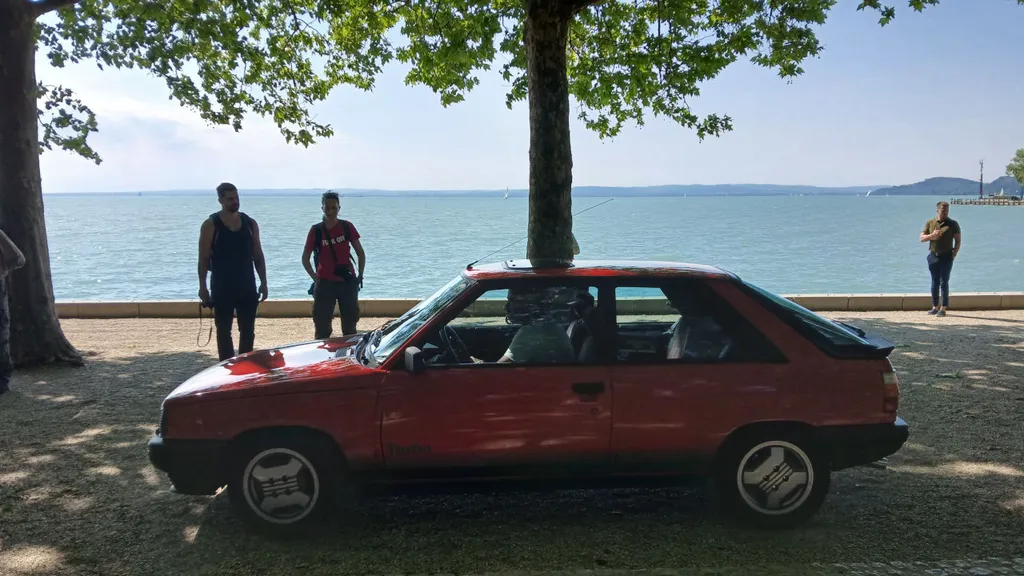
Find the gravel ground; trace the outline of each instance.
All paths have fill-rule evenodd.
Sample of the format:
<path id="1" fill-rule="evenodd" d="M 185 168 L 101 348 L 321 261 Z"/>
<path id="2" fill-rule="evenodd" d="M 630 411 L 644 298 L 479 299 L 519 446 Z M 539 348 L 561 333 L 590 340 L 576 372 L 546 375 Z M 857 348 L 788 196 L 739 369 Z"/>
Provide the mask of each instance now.
<path id="1" fill-rule="evenodd" d="M 911 424 L 911 441 L 883 470 L 868 468 L 837 472 L 827 503 L 808 526 L 776 533 L 737 529 L 719 518 L 708 494 L 682 489 L 375 500 L 362 504 L 348 517 L 310 540 L 278 542 L 245 533 L 222 497 L 190 497 L 168 493 L 168 482 L 148 462 L 145 445 L 157 423 L 160 400 L 181 381 L 215 360 L 215 345 L 198 347 L 196 320 L 67 320 L 62 323 L 74 344 L 91 355 L 84 369 L 48 367 L 16 374 L 12 392 L 0 397 L 0 574 L 386 574 L 485 573 L 608 574 L 750 574 L 1024 574 L 1024 415 L 1024 311 L 997 312 L 954 312 L 942 319 L 918 313 L 871 313 L 835 315 L 900 343 L 892 358 L 904 383 L 901 413 Z M 257 347 L 308 339 L 313 331 L 309 319 L 260 320 L 257 325 Z M 366 319 L 361 329 L 381 324 L 381 319 Z"/>

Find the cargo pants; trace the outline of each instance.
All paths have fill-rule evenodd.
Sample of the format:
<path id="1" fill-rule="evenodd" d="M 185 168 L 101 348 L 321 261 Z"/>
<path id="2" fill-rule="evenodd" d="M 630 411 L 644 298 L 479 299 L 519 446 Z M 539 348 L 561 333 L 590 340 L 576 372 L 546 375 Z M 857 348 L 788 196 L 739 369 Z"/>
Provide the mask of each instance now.
<path id="1" fill-rule="evenodd" d="M 359 286 L 356 280 L 346 282 L 321 279 L 317 283 L 314 289 L 314 300 L 312 313 L 315 331 L 314 339 L 322 339 L 329 338 L 333 331 L 333 321 L 335 305 L 337 304 L 340 312 L 343 335 L 355 334 L 360 314 L 358 299 Z"/>

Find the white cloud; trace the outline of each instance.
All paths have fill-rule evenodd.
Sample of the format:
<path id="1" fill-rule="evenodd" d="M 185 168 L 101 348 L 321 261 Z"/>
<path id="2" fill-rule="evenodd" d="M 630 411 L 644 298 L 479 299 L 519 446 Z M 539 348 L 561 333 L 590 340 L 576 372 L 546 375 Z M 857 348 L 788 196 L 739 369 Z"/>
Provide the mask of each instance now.
<path id="1" fill-rule="evenodd" d="M 55 71 L 44 65 L 41 76 L 58 76 L 60 83 L 71 88 L 97 115 L 99 133 L 91 136 L 91 143 L 104 160 L 99 166 L 62 151 L 47 152 L 42 157 L 45 190 L 49 192 L 74 191 L 127 191 L 157 189 L 213 188 L 220 180 L 229 180 L 246 187 L 315 187 L 338 181 L 338 157 L 349 157 L 350 138 L 340 133 L 307 149 L 297 144 L 288 144 L 274 122 L 258 117 L 246 118 L 239 133 L 229 126 L 214 126 L 201 119 L 197 113 L 167 98 L 166 89 L 159 80 L 137 71 L 97 71 L 81 66 Z"/>

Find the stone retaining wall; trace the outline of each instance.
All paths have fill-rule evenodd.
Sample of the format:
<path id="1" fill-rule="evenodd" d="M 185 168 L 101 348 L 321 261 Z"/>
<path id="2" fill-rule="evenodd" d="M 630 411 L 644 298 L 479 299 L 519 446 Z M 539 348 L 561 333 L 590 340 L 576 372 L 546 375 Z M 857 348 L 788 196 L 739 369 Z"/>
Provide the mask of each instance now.
<path id="1" fill-rule="evenodd" d="M 197 318 L 200 312 L 199 301 L 82 302 L 62 301 L 56 305 L 59 318 Z M 930 295 L 925 294 L 799 294 L 783 296 L 809 309 L 816 311 L 909 311 L 926 310 L 931 307 Z M 1024 309 L 1024 292 L 994 292 L 990 293 L 955 293 L 950 296 L 950 309 L 955 310 L 991 310 Z M 396 317 L 407 311 L 420 300 L 414 299 L 361 299 L 360 304 L 362 317 Z M 271 300 L 260 304 L 258 315 L 262 317 L 310 317 L 312 300 Z M 623 314 L 666 314 L 666 300 L 658 298 L 623 299 Z M 503 316 L 503 300 L 474 303 L 475 314 Z M 210 310 L 203 310 L 205 316 L 210 314 Z"/>

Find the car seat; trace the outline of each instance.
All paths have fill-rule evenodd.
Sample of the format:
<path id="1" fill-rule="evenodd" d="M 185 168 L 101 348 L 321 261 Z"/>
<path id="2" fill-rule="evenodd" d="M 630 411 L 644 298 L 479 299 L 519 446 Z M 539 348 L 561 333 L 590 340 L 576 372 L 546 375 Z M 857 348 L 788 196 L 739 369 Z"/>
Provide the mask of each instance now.
<path id="1" fill-rule="evenodd" d="M 577 356 L 580 363 L 593 363 L 612 358 L 614 353 L 613 336 L 600 312 L 597 308 L 590 308 L 584 315 L 582 323 L 587 333 Z"/>

